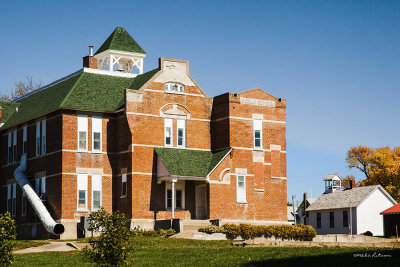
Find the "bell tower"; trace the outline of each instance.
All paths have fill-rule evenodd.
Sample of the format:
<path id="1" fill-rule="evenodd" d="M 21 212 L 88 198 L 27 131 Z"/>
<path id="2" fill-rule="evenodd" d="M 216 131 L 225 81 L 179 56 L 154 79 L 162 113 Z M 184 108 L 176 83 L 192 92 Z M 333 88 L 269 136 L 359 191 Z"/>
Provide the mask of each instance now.
<path id="1" fill-rule="evenodd" d="M 117 72 L 131 74 L 143 74 L 143 60 L 146 55 L 146 53 L 127 31 L 121 27 L 117 27 L 113 32 L 95 53 L 94 57 L 97 61 L 97 69 L 102 70 L 113 72 Z"/>

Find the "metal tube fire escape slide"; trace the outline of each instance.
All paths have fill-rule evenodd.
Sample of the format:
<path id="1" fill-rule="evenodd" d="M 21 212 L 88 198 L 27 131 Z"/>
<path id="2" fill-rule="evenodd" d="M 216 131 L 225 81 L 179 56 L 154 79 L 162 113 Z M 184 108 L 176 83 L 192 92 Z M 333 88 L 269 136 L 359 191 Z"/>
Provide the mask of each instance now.
<path id="1" fill-rule="evenodd" d="M 27 178 L 25 173 L 26 171 L 26 154 L 22 154 L 20 165 L 15 169 L 14 174 L 15 178 L 25 194 L 27 198 L 31 204 L 43 225 L 48 232 L 55 235 L 59 235 L 63 234 L 65 229 L 63 225 L 55 222 L 46 208 L 39 197 L 33 189 Z"/>

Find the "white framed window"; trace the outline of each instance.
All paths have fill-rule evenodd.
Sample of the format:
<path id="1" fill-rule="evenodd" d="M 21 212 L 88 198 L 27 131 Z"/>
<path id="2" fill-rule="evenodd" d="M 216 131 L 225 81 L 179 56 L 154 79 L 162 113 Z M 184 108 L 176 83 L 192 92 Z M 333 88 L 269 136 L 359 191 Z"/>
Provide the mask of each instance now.
<path id="1" fill-rule="evenodd" d="M 175 182 L 175 206 L 174 204 L 175 209 L 185 209 L 185 181 Z M 165 199 L 166 209 L 172 209 L 172 186 L 171 182 L 166 182 L 166 192 Z"/>
<path id="2" fill-rule="evenodd" d="M 257 149 L 262 149 L 262 120 L 254 120 L 253 123 L 253 127 L 254 131 L 253 136 L 254 134 L 254 148 Z"/>
<path id="3" fill-rule="evenodd" d="M 84 115 L 79 115 L 78 118 L 78 150 L 81 151 L 87 151 L 88 147 L 87 141 L 88 139 L 88 116 Z"/>
<path id="4" fill-rule="evenodd" d="M 77 174 L 77 210 L 80 211 L 87 211 L 87 199 L 88 181 L 88 175 L 86 174 Z"/>
<path id="5" fill-rule="evenodd" d="M 185 120 L 177 120 L 177 147 L 185 147 Z"/>
<path id="6" fill-rule="evenodd" d="M 8 135 L 8 163 L 12 163 L 13 161 L 13 154 L 12 139 L 12 132 L 9 132 Z"/>
<path id="7" fill-rule="evenodd" d="M 12 186 L 13 185 L 9 184 L 7 186 L 7 211 L 11 213 L 12 211 Z"/>
<path id="8" fill-rule="evenodd" d="M 15 216 L 16 214 L 16 184 L 13 184 L 12 187 L 12 216 Z"/>
<path id="9" fill-rule="evenodd" d="M 122 173 L 121 184 L 121 197 L 126 197 L 127 195 L 127 175 L 125 172 L 123 175 Z"/>
<path id="10" fill-rule="evenodd" d="M 99 174 L 93 174 L 92 177 L 92 211 L 96 211 L 97 210 L 101 207 L 102 203 L 102 176 Z"/>
<path id="11" fill-rule="evenodd" d="M 169 118 L 165 118 L 165 146 L 173 146 L 173 120 Z"/>
<path id="12" fill-rule="evenodd" d="M 184 91 L 184 85 L 180 84 L 181 83 L 167 82 L 169 83 L 165 83 L 165 91 L 168 92 L 174 92 L 183 93 Z"/>
<path id="13" fill-rule="evenodd" d="M 17 131 L 16 129 L 13 133 L 13 162 L 16 162 L 17 160 Z"/>
<path id="14" fill-rule="evenodd" d="M 244 175 L 237 175 L 237 202 L 240 203 L 247 203 L 246 196 L 246 176 Z"/>
<path id="15" fill-rule="evenodd" d="M 41 131 L 40 126 L 40 122 L 37 122 L 36 125 L 36 156 L 42 155 L 41 154 L 41 140 L 40 129 Z"/>
<path id="16" fill-rule="evenodd" d="M 95 152 L 101 152 L 102 150 L 102 118 L 100 117 L 93 117 L 92 120 L 92 151 Z"/>
<path id="17" fill-rule="evenodd" d="M 24 126 L 23 129 L 23 153 L 26 154 L 27 154 L 27 149 L 28 145 L 27 140 L 27 126 Z"/>
<path id="18" fill-rule="evenodd" d="M 42 155 L 46 154 L 46 120 L 42 120 L 42 127 L 41 138 L 42 136 L 41 141 L 42 149 L 41 153 Z"/>
<path id="19" fill-rule="evenodd" d="M 27 201 L 26 196 L 24 191 L 22 190 L 21 206 L 21 214 L 22 216 L 26 215 L 26 211 Z"/>

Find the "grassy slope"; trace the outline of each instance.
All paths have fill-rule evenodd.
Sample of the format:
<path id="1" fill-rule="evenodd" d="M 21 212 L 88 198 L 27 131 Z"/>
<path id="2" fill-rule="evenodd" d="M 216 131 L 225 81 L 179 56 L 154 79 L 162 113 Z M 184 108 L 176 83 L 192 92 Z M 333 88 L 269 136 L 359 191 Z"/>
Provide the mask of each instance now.
<path id="1" fill-rule="evenodd" d="M 207 266 L 211 265 L 218 266 L 257 265 L 262 266 L 266 265 L 271 266 L 316 266 L 320 267 L 331 266 L 400 266 L 400 249 L 394 249 L 341 248 L 335 247 L 326 248 L 286 247 L 233 247 L 230 241 L 203 241 L 172 239 L 156 237 L 136 237 L 133 241 L 135 244 L 135 251 L 130 254 L 129 260 L 133 265 L 144 266 L 142 265 L 190 266 Z M 78 252 L 49 252 L 47 253 L 17 255 L 17 259 L 14 266 L 93 266 L 86 263 Z M 374 252 L 393 256 L 390 258 L 354 258 L 352 253 L 368 253 L 372 255 Z"/>

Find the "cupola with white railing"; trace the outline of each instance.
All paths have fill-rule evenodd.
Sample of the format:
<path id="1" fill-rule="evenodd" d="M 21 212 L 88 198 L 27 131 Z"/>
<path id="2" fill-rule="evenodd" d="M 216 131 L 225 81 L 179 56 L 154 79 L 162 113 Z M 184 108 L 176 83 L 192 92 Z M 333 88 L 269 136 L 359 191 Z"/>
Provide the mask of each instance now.
<path id="1" fill-rule="evenodd" d="M 146 53 L 127 31 L 121 27 L 117 27 L 113 32 L 95 53 L 94 57 L 97 61 L 97 69 L 100 70 L 114 72 L 124 74 L 143 74 L 143 60 L 146 55 Z"/>
<path id="2" fill-rule="evenodd" d="M 325 183 L 325 194 L 331 193 L 337 190 L 341 190 L 342 188 L 342 184 L 343 178 L 336 173 L 337 174 L 330 174 L 328 175 L 323 179 Z"/>

